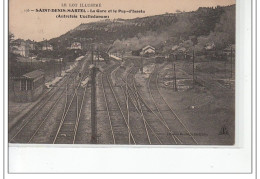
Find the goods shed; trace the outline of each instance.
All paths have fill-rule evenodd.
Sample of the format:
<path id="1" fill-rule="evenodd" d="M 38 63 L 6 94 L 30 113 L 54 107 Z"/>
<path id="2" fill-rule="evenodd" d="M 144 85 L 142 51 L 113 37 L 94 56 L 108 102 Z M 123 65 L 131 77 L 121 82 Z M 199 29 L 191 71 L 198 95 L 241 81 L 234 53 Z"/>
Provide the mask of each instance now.
<path id="1" fill-rule="evenodd" d="M 25 74 L 20 77 L 15 77 L 11 78 L 13 81 L 13 93 L 15 101 L 20 102 L 29 102 L 34 101 L 44 92 L 45 76 L 44 72 L 40 70 L 36 70 Z"/>

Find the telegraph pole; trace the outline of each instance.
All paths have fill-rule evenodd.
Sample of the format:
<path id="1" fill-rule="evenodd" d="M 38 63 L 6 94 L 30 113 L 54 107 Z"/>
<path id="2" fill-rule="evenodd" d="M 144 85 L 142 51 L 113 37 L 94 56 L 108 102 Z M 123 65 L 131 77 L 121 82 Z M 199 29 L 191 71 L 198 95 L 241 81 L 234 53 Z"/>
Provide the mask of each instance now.
<path id="1" fill-rule="evenodd" d="M 97 144 L 97 128 L 96 111 L 96 78 L 95 80 L 96 74 L 96 67 L 93 67 L 91 70 L 91 133 L 92 131 L 91 142 L 93 144 Z"/>
<path id="2" fill-rule="evenodd" d="M 62 65 L 62 59 L 60 59 L 60 75 L 61 77 Z"/>
<path id="3" fill-rule="evenodd" d="M 98 55 L 97 53 L 98 57 L 98 65 L 99 63 L 99 49 L 98 47 L 98 53 L 97 51 Z"/>
<path id="4" fill-rule="evenodd" d="M 177 86 L 177 79 L 176 75 L 175 64 L 174 65 L 174 82 L 175 86 L 174 84 L 175 88 L 175 91 L 178 91 Z"/>
<path id="5" fill-rule="evenodd" d="M 233 69 L 232 71 L 233 66 L 232 68 L 232 64 L 233 58 L 232 60 L 233 56 L 232 58 L 233 54 L 232 53 L 233 53 L 232 46 L 231 48 L 231 80 L 232 78 L 232 73 Z"/>
<path id="6" fill-rule="evenodd" d="M 94 64 L 94 59 L 93 46 L 91 46 L 91 63 Z"/>
<path id="7" fill-rule="evenodd" d="M 193 51 L 193 88 L 195 85 L 195 76 L 194 78 L 195 72 L 195 58 L 194 49 Z"/>
<path id="8" fill-rule="evenodd" d="M 66 84 L 66 99 L 68 96 L 68 84 Z"/>
<path id="9" fill-rule="evenodd" d="M 175 84 L 174 80 L 175 74 L 175 68 L 174 67 L 175 65 L 172 60 L 172 64 L 173 76 L 173 89 L 175 89 Z"/>
<path id="10" fill-rule="evenodd" d="M 55 59 L 54 61 L 54 79 L 56 76 L 56 72 L 55 63 Z"/>
<path id="11" fill-rule="evenodd" d="M 228 55 L 226 53 L 225 56 L 226 54 L 226 59 L 224 63 L 225 77 L 226 79 L 227 77 L 227 65 L 226 64 L 228 59 Z M 222 53 L 224 54 L 223 51 Z"/>
<path id="12" fill-rule="evenodd" d="M 143 56 L 141 54 L 141 72 L 143 75 Z"/>

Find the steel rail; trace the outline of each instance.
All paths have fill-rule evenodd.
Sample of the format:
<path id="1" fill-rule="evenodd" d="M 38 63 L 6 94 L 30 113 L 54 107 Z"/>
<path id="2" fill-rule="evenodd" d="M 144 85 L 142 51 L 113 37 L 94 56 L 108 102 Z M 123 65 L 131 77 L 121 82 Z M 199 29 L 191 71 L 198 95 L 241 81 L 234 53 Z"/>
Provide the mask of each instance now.
<path id="1" fill-rule="evenodd" d="M 120 86 L 122 90 L 125 97 L 126 104 L 127 114 L 127 122 L 130 127 L 130 119 L 129 104 L 129 99 L 127 98 L 129 98 L 127 93 L 127 89 L 125 90 L 124 90 L 122 85 Z M 130 132 L 128 137 L 129 139 L 129 144 L 131 144 L 131 139 Z"/>
<path id="2" fill-rule="evenodd" d="M 151 84 L 150 86 L 151 82 L 151 78 L 154 73 L 153 73 L 149 75 L 148 83 L 147 87 L 148 86 L 149 93 L 152 98 L 153 103 L 154 103 L 157 110 L 161 118 L 163 119 L 164 125 L 168 127 L 170 131 L 171 131 L 171 130 L 165 119 L 165 118 L 159 108 L 159 107 L 155 101 L 154 95 L 153 94 L 151 90 Z M 182 143 L 178 137 L 174 135 L 171 135 L 176 145 L 177 144 L 178 144 L 176 139 L 178 139 L 178 140 L 182 145 Z"/>
<path id="3" fill-rule="evenodd" d="M 143 111 L 142 106 L 140 102 L 140 99 L 138 99 L 141 111 L 141 113 L 143 117 L 144 120 L 152 132 L 155 136 L 159 142 L 161 144 L 162 144 L 161 139 L 160 141 L 159 137 L 154 131 L 148 122 L 145 118 Z M 139 90 L 136 88 L 136 83 L 134 80 L 134 87 L 135 91 Z"/>
<path id="4" fill-rule="evenodd" d="M 101 75 L 101 82 L 103 94 L 105 101 L 107 113 L 110 125 L 111 133 L 112 133 L 113 143 L 116 144 L 115 136 L 112 124 L 111 116 L 110 113 L 107 100 L 107 96 L 105 92 L 103 81 L 103 72 Z"/>
<path id="5" fill-rule="evenodd" d="M 117 105 L 123 118 L 126 125 L 127 125 L 128 131 L 129 132 L 134 143 L 135 145 L 136 143 L 132 133 L 129 125 L 128 125 L 124 114 L 118 100 L 112 86 L 110 81 L 107 75 L 106 78 L 108 82 L 109 86 L 111 90 L 115 100 L 116 100 Z"/>
<path id="6" fill-rule="evenodd" d="M 54 95 L 57 94 L 57 93 L 64 83 L 68 81 L 73 73 L 69 73 L 71 74 L 66 78 L 66 80 L 61 83 L 63 84 L 60 84 L 59 88 L 50 95 L 52 96 L 48 96 L 50 97 L 41 105 L 40 106 L 36 112 L 29 118 L 30 119 L 26 121 L 22 126 L 9 141 L 10 142 L 23 130 L 25 126 L 27 126 L 28 123 L 41 111 L 42 107 L 44 107 Z M 52 105 L 51 109 L 53 107 Z M 48 112 L 50 110 L 49 108 Z"/>
<path id="7" fill-rule="evenodd" d="M 138 106 L 139 106 L 141 114 L 141 118 L 142 117 L 145 129 L 149 144 L 152 144 L 151 141 L 148 130 L 146 124 L 146 120 L 143 113 L 141 105 L 139 99 L 137 99 L 137 101 L 136 101 Z M 126 78 L 126 87 L 127 85 L 127 81 L 129 76 L 128 75 L 134 70 L 131 70 L 128 74 Z M 133 83 L 135 91 L 137 90 L 136 85 L 135 87 L 135 83 Z M 134 80 L 134 75 L 133 77 L 133 82 Z"/>
<path id="8" fill-rule="evenodd" d="M 74 130 L 73 145 L 75 143 L 77 132 L 80 119 L 81 114 L 84 101 L 86 90 L 87 89 L 86 86 L 84 89 L 84 93 L 83 94 L 81 103 L 80 108 L 78 112 L 77 119 Z M 78 105 L 78 102 L 77 103 Z"/>
<path id="9" fill-rule="evenodd" d="M 64 91 L 64 89 L 58 98 L 52 106 L 50 110 L 49 109 L 48 113 L 42 121 L 36 130 L 31 137 L 27 143 L 31 143 L 32 140 L 38 132 L 41 127 L 44 123 L 48 117 L 50 113 L 51 113 L 55 106 L 58 102 L 58 100 L 59 102 L 63 94 Z"/>
<path id="10" fill-rule="evenodd" d="M 68 112 L 74 99 L 77 94 L 77 91 L 84 77 L 84 76 L 87 72 L 85 72 L 83 76 L 82 74 L 82 76 L 79 81 L 78 84 L 74 90 L 74 92 L 71 100 L 65 113 L 63 113 L 62 120 L 61 118 L 60 124 L 57 131 L 55 136 L 53 140 L 53 143 L 54 145 L 56 141 L 59 133 L 61 129 L 61 127 L 62 127 L 65 120 Z M 77 116 L 78 118 L 78 112 L 77 114 L 78 110 L 76 105 L 76 110 Z M 75 120 L 75 124 L 76 126 L 76 122 Z M 65 107 L 66 109 L 66 104 Z M 75 130 L 75 125 L 74 128 Z M 76 119 L 77 121 L 77 118 Z"/>
<path id="11" fill-rule="evenodd" d="M 145 105 L 147 109 L 151 111 L 154 116 L 160 121 L 158 122 L 161 122 L 166 129 L 170 132 L 171 132 L 171 130 L 168 126 L 163 123 L 161 118 L 153 111 L 155 110 L 152 110 L 142 97 L 140 93 L 137 91 L 137 94 L 140 99 L 144 105 Z M 128 84 L 129 89 L 133 92 L 134 91 Z"/>
<path id="12" fill-rule="evenodd" d="M 158 136 L 154 131 L 148 122 L 145 118 L 144 114 L 141 108 L 142 108 L 140 102 L 139 104 L 139 99 L 133 91 L 132 92 L 130 88 L 129 92 L 128 90 L 128 95 L 132 104 L 133 104 L 136 109 L 140 114 L 145 124 L 144 125 L 148 124 L 146 125 L 149 127 L 153 134 L 159 142 L 161 145 L 162 143 Z M 128 83 L 129 75 L 132 74 L 133 69 L 134 71 L 134 66 L 128 73 L 126 77 L 126 82 L 121 78 L 123 82 L 125 82 L 126 86 L 127 89 L 128 87 Z M 139 105 L 141 111 L 139 111 L 138 107 L 135 105 L 134 100 L 131 96 L 130 94 L 130 90 L 133 94 L 134 96 L 136 101 Z M 134 76 L 133 79 L 134 82 L 133 83 L 135 91 L 137 91 L 137 89 L 135 83 Z M 150 145 L 151 143 L 151 141 L 148 133 L 148 138 Z M 147 132 L 147 129 L 146 130 Z"/>
<path id="13" fill-rule="evenodd" d="M 170 106 L 161 93 L 158 86 L 158 75 L 159 75 L 157 72 L 156 79 L 156 86 L 159 93 L 162 98 L 169 108 L 172 113 L 181 124 L 185 129 L 196 144 L 198 144 L 198 143 L 194 137 L 188 129 L 177 115 Z"/>

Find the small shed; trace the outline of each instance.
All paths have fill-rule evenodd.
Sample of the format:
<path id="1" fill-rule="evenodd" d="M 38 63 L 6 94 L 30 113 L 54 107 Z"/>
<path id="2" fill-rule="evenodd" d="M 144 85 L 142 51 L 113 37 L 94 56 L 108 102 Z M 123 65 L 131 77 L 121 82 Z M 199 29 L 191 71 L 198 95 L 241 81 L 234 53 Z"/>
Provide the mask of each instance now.
<path id="1" fill-rule="evenodd" d="M 11 78 L 13 81 L 13 91 L 15 99 L 15 101 L 20 102 L 30 102 L 34 101 L 44 92 L 45 76 L 44 72 L 40 70 L 36 70 L 25 74 L 20 77 L 15 77 Z"/>

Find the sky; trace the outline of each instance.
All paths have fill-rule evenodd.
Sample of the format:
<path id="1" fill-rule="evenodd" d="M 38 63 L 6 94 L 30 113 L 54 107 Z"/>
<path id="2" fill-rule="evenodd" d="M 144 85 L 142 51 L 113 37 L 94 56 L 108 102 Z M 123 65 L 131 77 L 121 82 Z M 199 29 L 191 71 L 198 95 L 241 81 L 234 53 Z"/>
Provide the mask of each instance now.
<path id="1" fill-rule="evenodd" d="M 80 14 L 87 15 L 109 15 L 110 20 L 118 18 L 129 19 L 138 17 L 142 17 L 167 13 L 174 13 L 179 10 L 187 12 L 196 10 L 200 7 L 214 7 L 218 5 L 225 6 L 235 4 L 235 0 L 108 0 L 61 0 L 9 0 L 9 32 L 13 33 L 16 38 L 29 39 L 37 41 L 40 41 L 44 39 L 50 39 L 61 35 L 73 29 L 82 23 L 86 23 L 95 21 L 104 20 L 105 19 L 89 18 L 56 18 L 56 15 L 72 15 L 76 14 L 79 16 Z M 104 10 L 108 10 L 112 9 L 117 10 L 142 10 L 146 13 L 91 13 L 85 13 L 39 12 L 35 12 L 36 9 L 72 9 L 72 8 L 76 9 L 97 10 L 97 9 Z M 79 3 L 88 4 L 94 3 L 97 4 L 101 4 L 101 7 L 79 7 Z M 77 7 L 68 7 L 68 5 L 77 3 Z M 67 7 L 61 7 L 66 2 Z M 28 9 L 33 11 L 26 12 Z"/>

